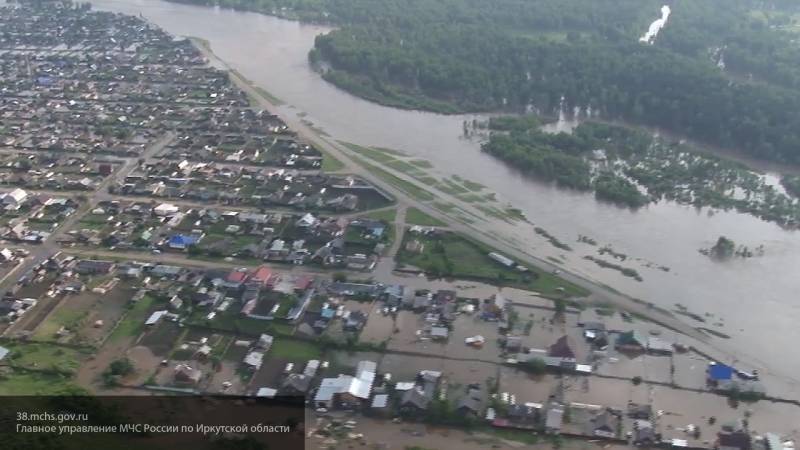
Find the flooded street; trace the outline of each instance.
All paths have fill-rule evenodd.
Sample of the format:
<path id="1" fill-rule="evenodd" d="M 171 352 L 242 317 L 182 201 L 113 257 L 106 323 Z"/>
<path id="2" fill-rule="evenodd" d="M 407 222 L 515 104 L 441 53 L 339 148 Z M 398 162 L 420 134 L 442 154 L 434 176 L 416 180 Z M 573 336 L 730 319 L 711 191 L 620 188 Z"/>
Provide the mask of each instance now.
<path id="1" fill-rule="evenodd" d="M 431 174 L 441 179 L 455 174 L 481 184 L 497 194 L 498 202 L 520 208 L 531 222 L 573 247 L 571 252 L 556 249 L 533 230 L 531 223 L 502 224 L 496 232 L 544 257 L 556 258 L 577 272 L 626 293 L 672 310 L 678 302 L 700 316 L 707 314 L 707 324 L 694 323 L 733 336 L 724 346 L 739 349 L 741 356 L 788 379 L 800 380 L 800 358 L 794 357 L 794 341 L 800 337 L 800 300 L 798 296 L 800 260 L 800 234 L 736 212 L 714 212 L 664 202 L 634 211 L 596 202 L 592 193 L 576 193 L 526 179 L 507 166 L 480 151 L 478 140 L 463 138 L 463 122 L 482 117 L 471 115 L 448 116 L 383 107 L 354 97 L 323 81 L 307 64 L 307 54 L 316 35 L 328 31 L 326 27 L 302 24 L 256 14 L 203 8 L 152 0 L 102 0 L 93 2 L 96 8 L 144 16 L 173 34 L 207 39 L 215 53 L 233 68 L 286 103 L 280 110 L 305 118 L 337 140 L 396 149 L 432 162 Z M 698 249 L 710 247 L 721 234 L 751 248 L 764 245 L 765 256 L 719 263 L 699 254 Z M 645 281 L 638 282 L 583 259 L 607 244 L 630 257 L 620 264 L 637 270 Z M 576 241 L 579 235 L 589 236 L 598 242 L 598 247 Z"/>

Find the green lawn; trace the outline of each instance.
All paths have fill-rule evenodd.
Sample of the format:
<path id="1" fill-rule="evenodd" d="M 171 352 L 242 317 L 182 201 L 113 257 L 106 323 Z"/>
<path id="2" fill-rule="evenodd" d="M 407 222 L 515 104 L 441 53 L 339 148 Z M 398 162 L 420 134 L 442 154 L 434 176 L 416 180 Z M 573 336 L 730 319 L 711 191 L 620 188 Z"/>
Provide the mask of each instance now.
<path id="1" fill-rule="evenodd" d="M 396 220 L 397 210 L 395 207 L 390 209 L 384 209 L 376 211 L 371 212 L 365 215 L 365 217 L 375 220 L 383 221 L 387 223 L 392 223 Z"/>
<path id="2" fill-rule="evenodd" d="M 547 296 L 556 296 L 565 295 L 578 297 L 588 295 L 584 290 L 552 274 L 532 268 L 527 272 L 506 268 L 488 257 L 488 253 L 495 251 L 489 248 L 454 233 L 446 233 L 440 238 L 432 238 L 427 236 L 406 234 L 405 240 L 416 239 L 424 244 L 424 251 L 420 253 L 411 253 L 405 250 L 404 244 L 397 256 L 398 262 L 418 267 L 433 276 L 443 276 L 459 279 L 473 279 L 492 284 L 536 291 Z"/>
<path id="3" fill-rule="evenodd" d="M 326 152 L 323 152 L 320 150 L 323 155 L 323 161 L 321 167 L 323 171 L 328 172 L 332 172 L 340 170 L 344 168 L 344 164 L 333 156 Z"/>
<path id="4" fill-rule="evenodd" d="M 65 389 L 72 386 L 69 381 L 68 377 L 33 372 L 19 371 L 14 371 L 10 373 L 0 375 L 0 396 L 39 395 L 48 395 L 63 394 Z"/>
<path id="5" fill-rule="evenodd" d="M 87 311 L 78 311 L 68 308 L 69 305 L 63 305 L 52 312 L 47 318 L 36 330 L 34 334 L 34 339 L 39 340 L 55 340 L 57 332 L 63 327 L 74 332 L 80 324 L 88 315 Z"/>
<path id="6" fill-rule="evenodd" d="M 446 223 L 427 214 L 414 207 L 412 207 L 407 210 L 406 215 L 406 223 L 410 225 L 429 226 L 438 226 L 440 227 L 448 225 Z"/>
<path id="7" fill-rule="evenodd" d="M 338 141 L 343 145 L 350 150 L 375 161 L 386 164 L 390 162 L 395 161 L 395 157 L 389 154 L 370 148 L 347 142 Z"/>
<path id="8" fill-rule="evenodd" d="M 112 342 L 117 342 L 122 339 L 138 336 L 141 332 L 145 321 L 152 312 L 152 307 L 155 302 L 154 298 L 148 295 L 144 295 L 139 301 L 132 305 L 122 320 L 114 330 L 108 339 Z"/>
<path id="9" fill-rule="evenodd" d="M 8 356 L 4 362 L 14 367 L 36 370 L 54 370 L 65 374 L 74 373 L 79 366 L 81 361 L 89 355 L 83 351 L 74 348 L 48 344 L 44 343 L 25 343 L 10 342 L 1 344 L 10 350 L 12 354 Z"/>
<path id="10" fill-rule="evenodd" d="M 452 178 L 456 181 L 462 184 L 467 189 L 471 191 L 479 191 L 485 188 L 483 184 L 465 179 L 456 175 L 455 174 Z"/>
<path id="11" fill-rule="evenodd" d="M 416 184 L 399 178 L 379 167 L 374 165 L 359 157 L 353 157 L 354 160 L 388 183 L 393 185 L 399 189 L 405 192 L 410 196 L 420 201 L 427 201 L 434 200 L 435 196 L 429 191 L 416 185 Z"/>
<path id="12" fill-rule="evenodd" d="M 410 163 L 400 160 L 394 160 L 386 163 L 386 165 L 396 170 L 403 172 L 412 176 L 421 171 L 418 167 Z"/>
<path id="13" fill-rule="evenodd" d="M 415 166 L 420 167 L 418 168 L 428 169 L 433 168 L 433 166 L 429 161 L 420 159 L 416 159 L 414 160 L 408 161 Z"/>
<path id="14" fill-rule="evenodd" d="M 277 358 L 299 361 L 306 361 L 312 359 L 320 359 L 323 353 L 320 347 L 309 342 L 284 338 L 277 338 L 270 351 L 270 355 Z"/>

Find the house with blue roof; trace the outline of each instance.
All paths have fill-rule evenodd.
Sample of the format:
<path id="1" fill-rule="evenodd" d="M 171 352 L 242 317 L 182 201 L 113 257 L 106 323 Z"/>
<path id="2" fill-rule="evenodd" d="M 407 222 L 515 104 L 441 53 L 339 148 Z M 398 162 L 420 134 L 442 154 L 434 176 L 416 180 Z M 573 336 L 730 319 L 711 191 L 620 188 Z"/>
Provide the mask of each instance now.
<path id="1" fill-rule="evenodd" d="M 735 373 L 735 368 L 719 363 L 712 362 L 707 369 L 707 381 L 711 384 L 715 385 L 719 383 L 724 381 L 731 380 Z"/>
<path id="2" fill-rule="evenodd" d="M 192 245 L 197 244 L 200 240 L 201 236 L 194 235 L 190 235 L 176 234 L 171 237 L 167 245 L 172 249 L 183 250 L 187 248 Z"/>

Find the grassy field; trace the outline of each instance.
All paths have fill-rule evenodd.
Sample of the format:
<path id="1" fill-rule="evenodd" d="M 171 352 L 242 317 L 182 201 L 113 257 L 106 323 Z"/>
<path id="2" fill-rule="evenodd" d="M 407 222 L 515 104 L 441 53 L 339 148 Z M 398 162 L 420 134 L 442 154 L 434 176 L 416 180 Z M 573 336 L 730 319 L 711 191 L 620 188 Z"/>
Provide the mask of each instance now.
<path id="1" fill-rule="evenodd" d="M 323 353 L 321 349 L 312 343 L 297 340 L 282 338 L 276 339 L 270 351 L 270 355 L 275 358 L 285 359 L 295 361 L 306 361 L 312 359 L 317 359 L 321 358 Z"/>
<path id="2" fill-rule="evenodd" d="M 34 339 L 39 340 L 55 340 L 57 332 L 63 327 L 74 332 L 81 323 L 88 315 L 88 311 L 75 310 L 63 307 L 59 307 L 47 317 L 47 318 L 36 330 L 34 334 Z"/>
<path id="3" fill-rule="evenodd" d="M 13 367 L 33 370 L 50 371 L 58 372 L 67 375 L 75 372 L 82 361 L 88 356 L 87 352 L 75 348 L 49 344 L 45 343 L 35 343 L 29 342 L 25 343 L 9 342 L 4 342 L 2 345 L 11 351 L 11 354 L 6 358 L 4 362 Z"/>
<path id="4" fill-rule="evenodd" d="M 365 215 L 365 217 L 376 220 L 384 221 L 387 223 L 392 223 L 396 220 L 397 210 L 395 207 L 390 209 L 384 209 L 376 211 L 371 212 Z"/>
<path id="5" fill-rule="evenodd" d="M 437 218 L 432 217 L 416 208 L 412 207 L 407 210 L 406 215 L 406 223 L 410 225 L 429 226 L 435 226 L 442 227 L 448 225 Z"/>
<path id="6" fill-rule="evenodd" d="M 395 161 L 395 157 L 391 154 L 355 144 L 342 141 L 338 141 L 350 150 L 359 154 L 360 155 L 381 163 L 387 164 L 393 161 Z"/>
<path id="7" fill-rule="evenodd" d="M 131 307 L 109 337 L 110 342 L 118 342 L 123 339 L 138 336 L 141 332 L 145 321 L 152 312 L 152 307 L 156 300 L 150 296 L 146 295 L 134 304 Z"/>
<path id="8" fill-rule="evenodd" d="M 552 274 L 531 267 L 527 273 L 503 266 L 488 257 L 492 249 L 453 233 L 446 233 L 437 238 L 421 235 L 407 235 L 405 239 L 416 239 L 424 244 L 424 251 L 420 253 L 406 252 L 404 244 L 397 256 L 398 262 L 415 266 L 433 276 L 440 276 L 458 279 L 469 279 L 482 281 L 486 283 L 535 291 L 547 296 L 583 296 L 588 295 L 584 290 Z"/>
<path id="9" fill-rule="evenodd" d="M 374 165 L 359 157 L 353 157 L 354 160 L 374 174 L 388 183 L 393 185 L 415 199 L 421 201 L 430 201 L 435 199 L 435 196 L 429 191 L 420 187 L 415 184 L 399 178 L 377 166 Z"/>
<path id="10" fill-rule="evenodd" d="M 68 377 L 34 372 L 20 371 L 16 371 L 0 375 L 0 396 L 39 395 L 51 395 L 63 393 L 66 388 L 72 386 Z"/>
<path id="11" fill-rule="evenodd" d="M 332 172 L 340 170 L 344 168 L 344 164 L 333 156 L 326 152 L 320 151 L 323 155 L 323 161 L 321 167 L 323 171 L 328 172 Z"/>

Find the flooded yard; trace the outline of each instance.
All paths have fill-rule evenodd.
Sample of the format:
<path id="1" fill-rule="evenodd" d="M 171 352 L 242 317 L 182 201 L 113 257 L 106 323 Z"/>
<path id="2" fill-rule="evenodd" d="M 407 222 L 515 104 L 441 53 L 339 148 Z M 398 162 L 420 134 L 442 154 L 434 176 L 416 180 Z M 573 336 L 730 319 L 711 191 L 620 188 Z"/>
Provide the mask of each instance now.
<path id="1" fill-rule="evenodd" d="M 487 380 L 492 379 L 496 380 L 499 372 L 499 368 L 496 364 L 447 360 L 443 360 L 442 367 L 443 376 L 452 384 L 465 386 L 472 383 L 480 384 L 485 389 Z"/>
<path id="2" fill-rule="evenodd" d="M 393 381 L 413 381 L 418 373 L 422 370 L 444 371 L 444 362 L 441 358 L 398 355 L 392 354 L 386 354 L 383 358 L 379 367 L 379 372 L 384 373 L 391 373 Z"/>
<path id="3" fill-rule="evenodd" d="M 687 434 L 682 431 L 690 424 L 701 427 L 701 442 L 713 442 L 722 424 L 731 422 L 748 417 L 750 431 L 757 433 L 773 432 L 786 430 L 790 433 L 784 437 L 796 440 L 800 439 L 800 406 L 760 401 L 754 404 L 740 403 L 737 408 L 732 407 L 727 398 L 711 394 L 671 390 L 658 387 L 654 389 L 653 404 L 654 410 L 664 411 L 658 422 L 665 437 L 685 438 Z M 716 418 L 714 426 L 708 423 L 710 416 Z"/>
<path id="4" fill-rule="evenodd" d="M 380 308 L 376 307 L 369 314 L 367 323 L 360 335 L 360 340 L 363 342 L 378 344 L 392 338 L 396 327 L 395 320 L 392 314 L 384 314 Z"/>
<path id="5" fill-rule="evenodd" d="M 565 397 L 569 402 L 597 405 L 625 409 L 629 402 L 640 404 L 647 404 L 650 400 L 650 388 L 644 384 L 636 385 L 629 381 L 623 380 L 606 379 L 595 377 L 573 376 L 563 378 Z"/>
<path id="6" fill-rule="evenodd" d="M 518 404 L 527 402 L 544 403 L 551 395 L 555 394 L 561 381 L 554 375 L 550 374 L 535 376 L 523 371 L 510 367 L 503 367 L 498 371 L 500 372 L 499 385 L 499 392 L 506 392 L 515 396 Z"/>

